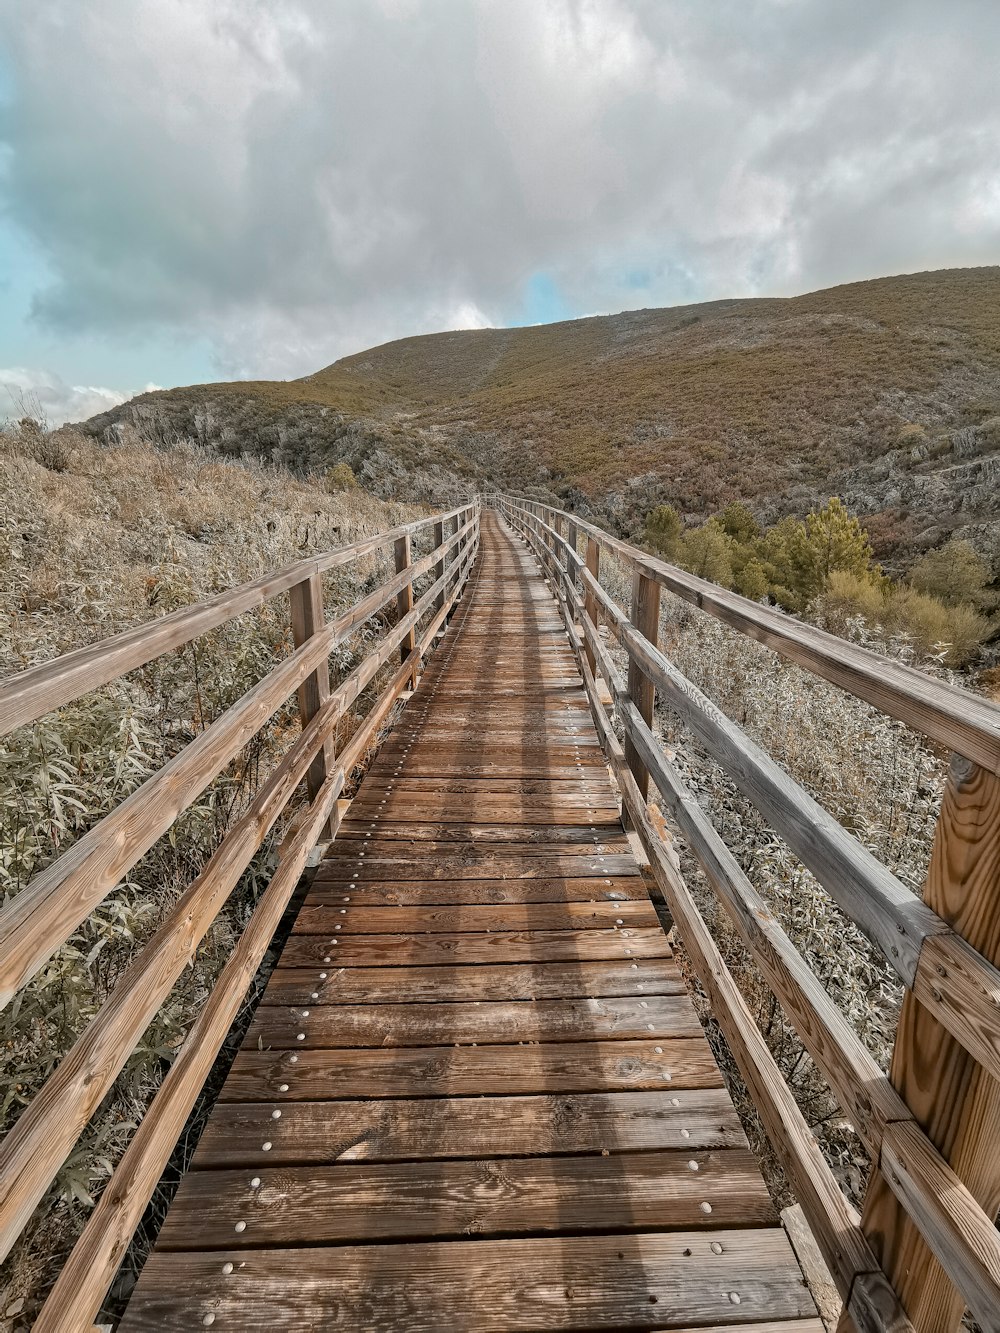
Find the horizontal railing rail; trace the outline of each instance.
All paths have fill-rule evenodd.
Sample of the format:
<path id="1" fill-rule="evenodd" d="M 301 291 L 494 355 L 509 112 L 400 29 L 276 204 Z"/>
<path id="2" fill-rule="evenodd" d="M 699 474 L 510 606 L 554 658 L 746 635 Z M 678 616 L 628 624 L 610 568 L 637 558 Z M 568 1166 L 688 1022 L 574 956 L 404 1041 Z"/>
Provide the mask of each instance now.
<path id="1" fill-rule="evenodd" d="M 843 1328 L 940 1330 L 956 1328 L 967 1304 L 984 1330 L 1000 1329 L 1000 1243 L 994 1221 L 1000 1201 L 1000 970 L 1000 784 L 996 779 L 1000 709 L 984 699 L 838 639 L 675 569 L 570 514 L 533 502 L 504 498 L 497 507 L 535 553 L 556 596 L 623 799 L 623 809 L 644 844 L 658 884 L 776 1151 L 793 1183 L 846 1305 Z M 678 670 L 659 648 L 659 588 L 665 588 L 965 756 L 952 764 L 923 902 L 918 899 Z M 651 726 L 656 691 L 845 911 L 873 941 L 908 989 L 889 1075 L 883 1073 L 752 885 L 665 753 Z M 651 782 L 769 987 L 861 1138 L 876 1168 L 860 1217 L 844 1197 L 682 877 L 656 807 L 646 804 Z M 625 612 L 599 581 L 602 550 L 625 562 L 633 576 L 632 606 Z M 604 624 L 628 662 L 626 679 L 601 636 Z M 625 743 L 618 740 L 609 710 L 616 714 Z"/>
<path id="2" fill-rule="evenodd" d="M 194 604 L 22 671 L 0 682 L 0 735 L 31 722 L 89 692 L 218 627 L 330 571 L 433 526 L 458 519 L 469 507 L 460 507 L 442 515 L 409 522 L 383 533 L 304 559 L 200 603 Z"/>
<path id="3" fill-rule="evenodd" d="M 5 726 L 17 727 L 287 590 L 295 649 L 243 697 L 12 899 L 0 913 L 0 994 L 8 1001 L 66 941 L 101 901 L 296 691 L 302 729 L 195 879 L 181 895 L 0 1145 L 0 1257 L 5 1257 L 260 848 L 305 781 L 308 804 L 282 850 L 274 873 L 85 1227 L 34 1327 L 53 1330 L 90 1326 L 280 920 L 314 844 L 339 827 L 338 796 L 400 697 L 416 686 L 422 663 L 467 582 L 479 548 L 480 508 L 478 501 L 302 562 L 264 579 L 14 677 L 0 688 Z M 397 571 L 364 598 L 326 622 L 320 580 L 322 573 L 389 544 Z M 327 663 L 332 650 L 388 605 L 394 607 L 394 621 L 354 670 L 331 690 Z M 398 664 L 341 754 L 333 752 L 336 723 L 395 657 Z M 414 560 L 410 540 L 428 528 L 434 549 Z M 413 586 L 429 574 L 431 580 L 416 597 Z"/>

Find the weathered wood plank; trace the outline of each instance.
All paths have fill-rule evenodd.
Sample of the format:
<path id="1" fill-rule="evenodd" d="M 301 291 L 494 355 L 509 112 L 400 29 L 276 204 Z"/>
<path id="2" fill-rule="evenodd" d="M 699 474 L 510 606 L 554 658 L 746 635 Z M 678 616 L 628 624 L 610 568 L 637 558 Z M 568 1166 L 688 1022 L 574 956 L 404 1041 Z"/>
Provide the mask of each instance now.
<path id="1" fill-rule="evenodd" d="M 721 1078 L 704 1037 L 655 1040 L 506 1045 L 277 1052 L 239 1051 L 220 1095 L 222 1101 L 245 1101 L 271 1097 L 281 1100 L 408 1096 L 464 1096 L 489 1093 L 586 1092 L 620 1088 L 721 1087 Z"/>
<path id="2" fill-rule="evenodd" d="M 641 875 L 632 854 L 564 855 L 544 855 L 518 857 L 489 850 L 461 855 L 442 853 L 425 845 L 408 856 L 403 849 L 391 856 L 366 854 L 364 867 L 348 865 L 355 857 L 327 857 L 317 872 L 316 883 L 326 880 L 407 880 L 466 881 L 478 879 L 516 881 L 520 879 L 590 879 L 596 876 L 619 878 Z"/>
<path id="3" fill-rule="evenodd" d="M 353 901 L 340 905 L 317 905 L 307 902 L 299 912 L 294 929 L 296 934 L 407 934 L 522 931 L 623 927 L 657 928 L 658 920 L 652 904 L 647 900 L 516 904 L 494 906 L 477 904 L 431 907 L 403 906 L 357 906 Z"/>
<path id="4" fill-rule="evenodd" d="M 307 1005 L 309 1001 L 391 1003 L 536 999 L 664 994 L 682 994 L 685 988 L 678 969 L 668 952 L 662 959 L 501 965 L 481 964 L 474 969 L 446 965 L 358 967 L 318 966 L 295 968 L 282 964 L 273 973 L 267 989 L 268 1002 Z"/>
<path id="5" fill-rule="evenodd" d="M 745 1135 L 725 1089 L 677 1089 L 666 1091 L 636 1091 L 582 1094 L 373 1101 L 284 1102 L 280 1120 L 272 1120 L 273 1102 L 220 1104 L 215 1108 L 198 1143 L 192 1167 L 248 1166 L 475 1157 L 549 1155 L 582 1152 L 620 1152 L 670 1148 L 699 1149 L 746 1147 Z M 264 1153 L 263 1141 L 272 1144 Z"/>
<path id="6" fill-rule="evenodd" d="M 562 879 L 510 879 L 430 880 L 366 883 L 348 878 L 335 879 L 320 871 L 314 879 L 305 904 L 312 906 L 338 906 L 346 902 L 362 906 L 436 906 L 513 903 L 642 902 L 649 900 L 645 882 L 638 876 L 631 877 Z"/>
<path id="7" fill-rule="evenodd" d="M 487 963 L 622 960 L 671 956 L 671 949 L 661 929 L 642 929 L 625 930 L 615 929 L 503 932 L 479 934 L 447 933 L 416 936 L 400 935 L 335 936 L 291 935 L 282 953 L 281 964 L 287 967 L 334 965 L 341 966 L 410 966 L 449 963 L 460 967 Z"/>
<path id="8" fill-rule="evenodd" d="M 413 1005 L 397 1004 L 334 1005 L 311 1001 L 305 1006 L 276 1006 L 266 1002 L 258 1007 L 243 1044 L 245 1049 L 332 1049 L 340 1047 L 384 1047 L 487 1042 L 496 1043 L 579 1041 L 591 1038 L 641 1039 L 646 1037 L 697 1036 L 703 1032 L 687 996 L 651 996 L 647 998 L 590 998 L 577 1000 L 440 1002 Z"/>
<path id="9" fill-rule="evenodd" d="M 274 1245 L 320 1245 L 349 1241 L 558 1231 L 564 1234 L 587 1231 L 759 1226 L 776 1224 L 778 1218 L 751 1153 L 746 1149 L 691 1150 L 630 1154 L 419 1162 L 264 1168 L 250 1179 L 245 1169 L 190 1172 L 185 1176 L 158 1236 L 159 1249 L 257 1248 Z M 246 1223 L 242 1232 L 234 1233 L 234 1218 Z"/>
<path id="10" fill-rule="evenodd" d="M 415 1245 L 217 1251 L 206 1254 L 155 1252 L 146 1264 L 120 1333 L 189 1333 L 211 1313 L 221 1328 L 238 1328 L 243 1333 L 273 1333 L 276 1325 L 291 1333 L 314 1333 L 318 1329 L 406 1329 L 408 1333 L 467 1333 L 476 1311 L 488 1311 L 492 1330 L 524 1330 L 527 1310 L 531 1329 L 649 1329 L 653 1322 L 668 1327 L 731 1323 L 737 1294 L 742 1319 L 780 1330 L 780 1321 L 814 1317 L 814 1309 L 787 1241 L 780 1228 L 656 1233 L 627 1236 L 424 1243 Z M 231 1281 L 221 1274 L 229 1261 L 235 1265 Z"/>

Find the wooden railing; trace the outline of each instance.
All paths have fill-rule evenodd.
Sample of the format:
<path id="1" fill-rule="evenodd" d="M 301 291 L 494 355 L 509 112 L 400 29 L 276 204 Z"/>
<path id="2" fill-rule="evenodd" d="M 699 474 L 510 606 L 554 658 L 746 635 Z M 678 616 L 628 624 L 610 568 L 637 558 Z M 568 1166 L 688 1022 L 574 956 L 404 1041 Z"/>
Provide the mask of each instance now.
<path id="1" fill-rule="evenodd" d="M 421 663 L 468 578 L 479 545 L 479 502 L 301 561 L 269 576 L 16 675 L 0 685 L 0 734 L 7 733 L 287 591 L 295 650 L 151 778 L 44 870 L 0 912 L 0 996 L 8 1003 L 295 691 L 303 731 L 227 833 L 198 878 L 189 885 L 0 1146 L 0 1259 L 6 1255 L 264 840 L 305 780 L 309 799 L 304 815 L 282 847 L 279 864 L 101 1197 L 34 1327 L 39 1330 L 73 1330 L 90 1325 L 238 1011 L 316 841 L 336 835 L 337 797 L 398 698 L 416 682 Z M 321 582 L 322 574 L 387 546 L 393 550 L 396 574 L 355 604 L 326 621 Z M 395 607 L 396 621 L 355 670 L 331 690 L 328 663 L 331 652 L 389 603 Z M 394 657 L 399 664 L 343 752 L 334 753 L 336 722 Z M 414 560 L 410 541 L 425 532 L 433 539 L 433 550 Z M 432 581 L 414 601 L 414 583 L 429 574 Z"/>
<path id="2" fill-rule="evenodd" d="M 659 887 L 772 1142 L 793 1184 L 845 1303 L 841 1328 L 949 1333 L 969 1307 L 983 1330 L 1000 1330 L 1000 1239 L 995 1224 L 1000 1198 L 1000 707 L 963 690 L 833 636 L 666 564 L 569 513 L 506 496 L 497 507 L 534 550 L 557 598 L 622 795 L 623 810 L 643 842 Z M 676 668 L 658 646 L 660 589 L 666 589 L 933 739 L 954 753 L 922 900 L 916 897 Z M 651 727 L 655 690 L 851 919 L 867 934 L 906 987 L 890 1070 L 886 1077 L 785 933 L 667 757 Z M 860 1216 L 844 1197 L 678 870 L 657 807 L 646 804 L 650 782 L 661 798 L 767 983 L 860 1136 L 875 1165 Z M 632 571 L 632 606 L 622 610 L 599 580 L 602 552 Z M 624 680 L 599 632 L 603 622 L 628 657 Z M 608 709 L 613 710 L 625 739 L 620 745 Z"/>

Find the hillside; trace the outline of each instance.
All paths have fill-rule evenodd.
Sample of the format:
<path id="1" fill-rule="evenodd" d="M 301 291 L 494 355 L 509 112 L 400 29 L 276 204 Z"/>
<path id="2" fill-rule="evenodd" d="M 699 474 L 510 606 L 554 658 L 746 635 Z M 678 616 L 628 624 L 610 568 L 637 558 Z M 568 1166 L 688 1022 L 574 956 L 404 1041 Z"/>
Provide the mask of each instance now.
<path id="1" fill-rule="evenodd" d="M 907 275 L 848 285 L 793 298 L 733 300 L 596 317 L 539 327 L 445 333 L 401 340 L 348 357 L 302 380 L 202 385 L 141 396 L 88 424 L 95 434 L 126 420 L 154 438 L 194 437 L 227 453 L 255 452 L 304 470 L 344 460 L 376 495 L 444 500 L 480 481 L 557 498 L 635 535 L 652 505 L 668 500 L 690 519 L 702 519 L 734 498 L 746 500 L 765 522 L 806 508 L 835 492 L 865 518 L 880 557 L 898 567 L 954 530 L 972 539 L 995 565 L 1000 558 L 994 495 L 1000 476 L 1000 267 Z"/>

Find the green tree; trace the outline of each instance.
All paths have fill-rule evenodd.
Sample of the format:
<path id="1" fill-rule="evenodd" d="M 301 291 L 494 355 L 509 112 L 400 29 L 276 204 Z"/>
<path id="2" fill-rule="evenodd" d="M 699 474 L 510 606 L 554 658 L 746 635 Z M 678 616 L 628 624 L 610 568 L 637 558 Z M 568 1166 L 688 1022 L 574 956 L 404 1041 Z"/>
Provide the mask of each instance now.
<path id="1" fill-rule="evenodd" d="M 718 517 L 719 522 L 725 533 L 738 543 L 745 544 L 752 542 L 760 535 L 759 525 L 748 507 L 739 501 L 732 501 L 721 513 Z"/>
<path id="2" fill-rule="evenodd" d="M 680 559 L 680 563 L 692 573 L 728 588 L 733 584 L 733 572 L 731 558 L 731 540 L 724 531 L 717 519 L 712 518 L 698 529 L 690 530 L 684 534 Z"/>
<path id="3" fill-rule="evenodd" d="M 918 591 L 934 596 L 950 606 L 964 604 L 981 609 L 987 600 L 985 590 L 990 577 L 990 570 L 969 541 L 951 538 L 941 546 L 926 553 L 912 568 L 909 581 Z"/>
<path id="4" fill-rule="evenodd" d="M 677 558 L 684 530 L 682 518 L 674 507 L 668 504 L 658 506 L 651 510 L 646 520 L 644 536 L 644 544 L 666 560 L 673 560 Z"/>
<path id="5" fill-rule="evenodd" d="M 807 598 L 817 595 L 825 586 L 833 570 L 843 570 L 862 577 L 873 571 L 873 552 L 868 538 L 857 517 L 851 514 L 838 497 L 831 497 L 824 508 L 811 511 L 805 521 L 806 546 L 803 573 L 807 583 L 803 590 Z"/>
<path id="6" fill-rule="evenodd" d="M 770 582 L 763 565 L 756 557 L 751 557 L 736 574 L 734 580 L 734 588 L 738 593 L 757 602 L 770 592 Z"/>

